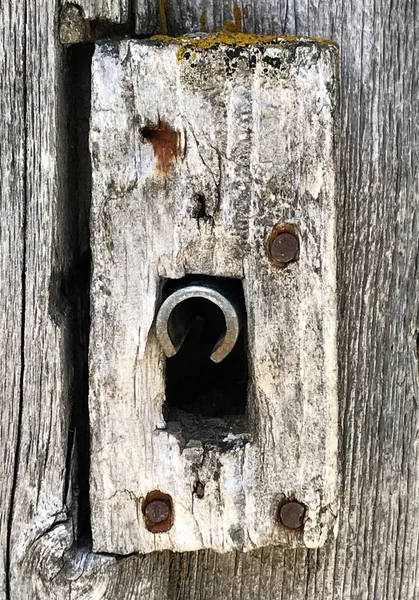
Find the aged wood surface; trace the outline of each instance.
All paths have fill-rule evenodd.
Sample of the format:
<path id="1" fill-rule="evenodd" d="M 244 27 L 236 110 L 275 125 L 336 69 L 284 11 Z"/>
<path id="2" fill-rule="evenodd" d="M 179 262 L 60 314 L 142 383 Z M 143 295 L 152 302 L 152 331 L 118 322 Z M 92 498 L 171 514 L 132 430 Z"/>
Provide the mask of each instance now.
<path id="1" fill-rule="evenodd" d="M 72 370 L 69 350 L 68 309 L 62 286 L 72 257 L 67 234 L 70 219 L 66 185 L 66 111 L 63 92 L 65 73 L 62 51 L 56 35 L 56 3 L 41 0 L 26 4 L 15 16 L 14 3 L 3 3 L 2 18 L 11 31 L 3 41 L 2 68 L 2 149 L 2 182 L 2 220 L 1 229 L 2 257 L 9 266 L 4 280 L 2 275 L 2 294 L 7 293 L 2 312 L 2 329 L 4 349 L 3 401 L 2 466 L 6 471 L 2 478 L 2 492 L 8 496 L 2 502 L 2 541 L 2 549 L 7 547 L 3 538 L 8 535 L 8 585 L 2 598 L 32 598 L 31 586 L 24 587 L 31 578 L 27 552 L 34 540 L 66 515 L 65 499 L 67 442 L 69 423 L 69 384 Z M 11 501 L 13 506 L 7 523 L 7 512 Z"/>
<path id="2" fill-rule="evenodd" d="M 23 14 L 14 3 L 8 3 L 4 10 L 5 24 L 1 31 L 1 43 L 5 50 L 0 55 L 0 102 L 2 118 L 0 122 L 0 237 L 1 243 L 0 266 L 1 298 L 0 327 L 3 350 L 0 356 L 2 413 L 0 425 L 0 435 L 2 459 L 1 463 L 0 512 L 0 597 L 4 598 L 6 594 L 8 562 L 10 558 L 9 537 L 9 527 L 14 499 L 14 480 L 15 460 L 18 444 L 22 341 L 23 305 L 24 233 L 25 187 L 22 175 L 25 171 L 24 121 L 25 117 L 24 76 L 24 48 L 23 39 L 17 34 L 23 25 Z"/>
<path id="3" fill-rule="evenodd" d="M 79 9 L 84 19 L 91 21 L 98 20 L 111 22 L 117 24 L 122 24 L 127 23 L 129 11 L 129 0 L 80 0 L 77 2 L 64 2 L 63 5 L 62 11 L 66 12 L 72 6 Z"/>
<path id="4" fill-rule="evenodd" d="M 63 8 L 66 31 L 64 43 L 74 43 L 90 38 L 90 22 L 99 21 L 110 24 L 118 25 L 130 22 L 132 10 L 135 32 L 140 35 L 156 33 L 174 35 L 193 32 L 203 32 L 210 33 L 222 30 L 229 32 L 242 32 L 275 35 L 294 31 L 300 18 L 299 6 L 278 0 L 260 0 L 256 2 L 248 0 L 131 0 L 78 0 L 78 2 L 65 2 Z M 329 24 L 333 15 L 333 10 L 323 15 L 322 30 Z M 306 35 L 317 35 L 316 31 L 307 32 L 297 31 Z M 320 13 L 322 7 L 318 7 Z"/>
<path id="5" fill-rule="evenodd" d="M 7 1 L 1 7 L 3 50 L 0 60 L 8 68 L 2 82 L 2 151 L 1 155 L 2 215 L 1 227 L 2 261 L 3 404 L 1 434 L 3 465 L 1 516 L 2 572 L 1 597 L 12 599 L 174 599 L 375 600 L 414 600 L 419 596 L 417 511 L 418 505 L 417 415 L 418 373 L 416 352 L 418 279 L 417 220 L 419 123 L 417 50 L 419 26 L 416 0 L 339 3 L 278 2 L 273 15 L 286 33 L 329 36 L 341 45 L 342 132 L 341 189 L 338 217 L 340 320 L 339 336 L 342 497 L 338 540 L 319 550 L 269 549 L 221 555 L 211 551 L 181 554 L 167 552 L 123 558 L 93 555 L 87 550 L 72 551 L 74 535 L 64 496 L 69 395 L 64 393 L 69 362 L 58 314 L 47 310 L 53 264 L 61 268 L 66 250 L 63 190 L 65 133 L 60 118 L 64 96 L 59 82 L 63 73 L 58 44 L 58 2 L 39 0 L 19 6 Z M 259 32 L 271 33 L 269 2 L 253 2 L 254 23 L 265 23 Z M 9 591 L 5 579 L 7 523 L 11 524 Z M 188 29 L 186 16 L 179 20 L 179 32 Z M 21 343 L 23 305 L 25 309 L 24 348 Z M 23 115 L 26 109 L 28 130 L 25 147 Z M 212 2 L 203 6 L 210 14 Z M 27 180 L 27 207 L 24 201 Z"/>
<path id="6" fill-rule="evenodd" d="M 167 33 L 171 35 L 178 35 L 189 32 L 205 32 L 210 33 L 222 30 L 230 32 L 239 32 L 243 31 L 267 35 L 271 34 L 275 35 L 289 32 L 289 26 L 293 27 L 298 13 L 298 6 L 279 0 L 260 0 L 256 2 L 249 0 L 174 0 L 161 2 L 159 8 L 159 15 L 160 33 Z M 133 6 L 136 14 L 141 14 L 142 8 L 142 0 L 137 0 Z M 304 31 L 297 31 L 300 34 L 317 36 L 316 31 L 308 33 Z M 136 32 L 142 33 L 137 23 Z"/>
<path id="7" fill-rule="evenodd" d="M 118 28 L 120 33 L 125 32 L 129 13 L 128 9 L 129 7 L 128 0 L 122 3 L 118 2 L 96 2 L 87 0 L 77 4 L 70 2 L 65 2 L 61 8 L 59 15 L 59 38 L 62 44 L 68 45 L 81 43 L 109 35 L 111 31 L 115 33 Z"/>
<path id="8" fill-rule="evenodd" d="M 167 33 L 167 22 L 164 3 L 157 0 L 140 0 L 136 2 L 129 0 L 81 0 L 77 2 L 64 2 L 60 12 L 59 38 L 63 44 L 74 44 L 102 38 L 110 35 L 125 34 L 132 31 L 142 35 L 150 35 L 158 33 Z"/>
<path id="9" fill-rule="evenodd" d="M 91 146 L 93 176 L 91 230 L 92 263 L 90 352 L 91 498 L 93 550 L 122 554 L 168 549 L 180 551 L 213 548 L 220 551 L 253 549 L 271 544 L 321 546 L 335 524 L 337 475 L 336 322 L 335 265 L 335 123 L 337 93 L 336 46 L 312 41 L 296 42 L 285 39 L 272 45 L 239 48 L 226 44 L 210 49 L 173 43 L 132 41 L 98 45 L 92 65 Z M 199 428 L 178 422 L 192 417 L 187 408 L 168 423 L 162 413 L 166 397 L 165 358 L 153 326 L 163 279 L 177 280 L 189 274 L 238 278 L 242 282 L 246 307 L 249 370 L 247 422 L 203 419 Z M 274 267 L 267 254 L 267 241 L 276 223 L 293 223 L 301 236 L 299 259 L 285 268 Z M 172 496 L 175 522 L 169 532 L 157 536 L 147 530 L 140 509 L 147 494 L 157 489 Z M 277 512 L 281 498 L 295 497 L 307 507 L 303 535 L 278 527 Z M 203 380 L 194 400 L 199 415 L 206 415 L 211 401 L 210 383 Z M 190 360 L 184 377 L 202 366 Z M 197 481 L 205 488 L 200 499 L 194 491 Z M 204 216 L 196 216 L 197 197 L 203 206 Z M 206 437 L 215 424 L 223 433 Z M 226 395 L 236 393 L 231 389 L 213 392 Z"/>

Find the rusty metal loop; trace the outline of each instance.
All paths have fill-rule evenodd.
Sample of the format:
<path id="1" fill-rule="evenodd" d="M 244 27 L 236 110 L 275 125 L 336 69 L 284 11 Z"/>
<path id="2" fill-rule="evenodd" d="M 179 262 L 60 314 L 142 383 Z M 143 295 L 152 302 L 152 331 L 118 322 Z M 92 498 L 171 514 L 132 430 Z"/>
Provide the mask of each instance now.
<path id="1" fill-rule="evenodd" d="M 239 304 L 229 292 L 221 289 L 215 284 L 196 282 L 187 285 L 178 289 L 168 296 L 159 309 L 156 320 L 156 334 L 166 356 L 171 357 L 177 353 L 182 345 L 190 329 L 192 322 L 191 316 L 183 303 L 187 300 L 200 298 L 211 302 L 221 310 L 225 323 L 225 330 L 215 345 L 210 357 L 213 362 L 220 363 L 228 356 L 235 346 L 242 326 L 242 318 Z"/>

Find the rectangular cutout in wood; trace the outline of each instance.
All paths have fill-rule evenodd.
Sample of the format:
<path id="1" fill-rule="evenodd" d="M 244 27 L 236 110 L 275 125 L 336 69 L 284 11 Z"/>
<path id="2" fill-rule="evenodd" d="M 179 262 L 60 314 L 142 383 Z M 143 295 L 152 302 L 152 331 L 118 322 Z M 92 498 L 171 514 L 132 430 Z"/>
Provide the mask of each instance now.
<path id="1" fill-rule="evenodd" d="M 166 357 L 166 386 L 163 413 L 167 430 L 179 429 L 183 438 L 217 443 L 222 441 L 228 433 L 245 434 L 249 430 L 247 422 L 247 386 L 248 376 L 247 353 L 246 312 L 242 285 L 240 279 L 196 276 L 187 276 L 180 279 L 167 280 L 163 288 L 163 300 L 156 319 L 156 333 Z"/>
<path id="2" fill-rule="evenodd" d="M 337 400 L 335 235 L 337 70 L 338 51 L 334 43 L 310 39 L 240 37 L 233 41 L 214 37 L 106 42 L 97 45 L 93 61 L 90 147 L 93 172 L 91 231 L 93 270 L 91 291 L 90 380 L 91 475 L 90 494 L 94 551 L 123 554 L 161 550 L 188 551 L 210 548 L 220 551 L 247 550 L 268 545 L 321 547 L 336 524 L 338 487 L 338 405 Z M 212 357 L 223 340 L 234 348 L 233 360 L 218 370 L 201 358 L 201 351 Z M 180 288 L 181 294 L 160 321 L 158 315 L 165 301 Z M 207 295 L 192 287 L 198 283 L 213 289 Z"/>

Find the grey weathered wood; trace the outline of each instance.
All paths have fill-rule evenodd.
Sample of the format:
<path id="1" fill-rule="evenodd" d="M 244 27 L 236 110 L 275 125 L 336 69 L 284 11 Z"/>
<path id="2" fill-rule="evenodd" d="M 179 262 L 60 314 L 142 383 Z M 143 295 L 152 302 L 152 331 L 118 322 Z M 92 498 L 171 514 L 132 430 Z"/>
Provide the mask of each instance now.
<path id="1" fill-rule="evenodd" d="M 233 549 L 248 550 L 271 544 L 321 546 L 336 522 L 337 466 L 335 235 L 336 107 L 337 89 L 336 46 L 313 41 L 293 42 L 281 38 L 274 43 L 237 49 L 224 43 L 211 49 L 173 43 L 132 41 L 98 45 L 92 64 L 91 148 L 93 177 L 91 223 L 92 266 L 90 351 L 91 509 L 94 550 L 122 554 L 168 549 L 179 551 L 213 548 L 223 552 Z M 249 366 L 248 421 L 234 427 L 220 418 L 217 426 L 225 429 L 218 442 L 205 440 L 205 424 L 191 434 L 189 424 L 166 423 L 162 413 L 165 397 L 165 357 L 153 327 L 163 279 L 179 279 L 187 274 L 234 277 L 242 281 L 246 306 Z M 273 267 L 265 248 L 272 229 L 277 223 L 294 223 L 301 237 L 300 258 L 285 269 Z M 155 489 L 171 495 L 175 514 L 173 526 L 164 536 L 148 532 L 140 510 L 147 494 Z M 307 507 L 303 534 L 299 536 L 278 526 L 276 513 L 281 498 L 295 497 Z M 196 218 L 197 196 L 205 206 L 206 218 Z M 202 499 L 193 494 L 197 480 L 206 488 Z M 152 145 L 143 129 L 163 137 Z M 201 405 L 212 401 L 202 388 Z M 173 147 L 166 144 L 171 131 Z"/>
<path id="2" fill-rule="evenodd" d="M 25 115 L 24 78 L 24 40 L 19 34 L 23 26 L 23 14 L 15 3 L 8 3 L 4 8 L 4 25 L 1 29 L 1 42 L 3 50 L 0 54 L 0 103 L 2 117 L 0 121 L 0 240 L 1 244 L 0 263 L 0 333 L 3 348 L 0 357 L 2 414 L 0 422 L 0 442 L 2 459 L 0 465 L 0 597 L 5 599 L 9 554 L 9 526 L 14 503 L 15 481 L 15 463 L 18 444 L 20 394 L 22 341 L 21 337 L 24 304 L 22 279 L 24 267 L 24 235 L 25 187 L 22 175 L 25 171 L 24 127 Z"/>
<path id="3" fill-rule="evenodd" d="M 57 521 L 66 517 L 65 497 L 67 444 L 69 421 L 71 366 L 68 320 L 69 312 L 63 292 L 63 284 L 72 257 L 69 237 L 69 226 L 72 216 L 67 187 L 67 139 L 64 87 L 66 73 L 62 50 L 57 39 L 55 17 L 58 6 L 51 0 L 40 0 L 30 3 L 15 16 L 14 3 L 7 3 L 9 13 L 2 4 L 2 16 L 11 31 L 3 46 L 6 50 L 6 60 L 2 68 L 2 104 L 7 110 L 2 110 L 2 169 L 7 168 L 2 177 L 2 258 L 9 266 L 9 273 L 2 283 L 2 294 L 7 290 L 10 295 L 2 310 L 2 337 L 5 347 L 2 380 L 9 382 L 4 389 L 2 420 L 2 464 L 7 474 L 2 479 L 2 489 L 9 499 L 1 502 L 1 512 L 6 511 L 6 521 L 2 518 L 5 534 L 9 537 L 8 598 L 29 598 L 32 594 L 21 591 L 25 580 L 31 578 L 27 552 L 32 543 Z M 14 505 L 7 523 L 7 505 L 11 500 Z M 14 483 L 11 491 L 8 476 Z M 12 41 L 16 31 L 17 41 Z M 7 547 L 2 539 L 2 549 Z"/>
<path id="4" fill-rule="evenodd" d="M 417 313 L 417 235 L 418 83 L 414 48 L 418 40 L 417 6 L 415 2 L 351 3 L 284 3 L 278 9 L 278 20 L 284 17 L 286 33 L 329 36 L 340 42 L 342 58 L 342 152 L 339 256 L 340 320 L 340 383 L 343 480 L 340 531 L 336 544 L 317 552 L 264 551 L 238 558 L 233 567 L 228 558 L 206 552 L 183 560 L 182 571 L 189 574 L 179 584 L 174 597 L 190 598 L 223 597 L 229 594 L 234 598 L 311 598 L 368 599 L 416 598 L 419 592 L 416 513 L 419 501 L 416 440 L 418 383 L 416 351 Z M 255 12 L 260 18 L 267 13 L 264 1 Z"/>
<path id="5" fill-rule="evenodd" d="M 98 20 L 105 21 L 116 24 L 123 24 L 127 22 L 129 13 L 129 0 L 78 0 L 78 2 L 64 2 L 63 11 L 67 11 L 72 6 L 81 10 L 83 18 L 90 21 Z"/>
<path id="6" fill-rule="evenodd" d="M 61 454 L 66 434 L 60 427 L 62 438 L 54 447 L 51 423 L 66 417 L 66 399 L 56 395 L 55 388 L 62 378 L 56 362 L 60 335 L 51 336 L 50 315 L 43 308 L 49 289 L 41 270 L 50 268 L 52 257 L 61 253 L 60 244 L 53 244 L 62 225 L 48 217 L 66 204 L 49 191 L 62 181 L 65 166 L 47 171 L 40 149 L 51 137 L 63 98 L 59 87 L 42 88 L 30 115 L 31 180 L 39 180 L 40 205 L 37 192 L 30 195 L 32 215 L 28 229 L 22 229 L 24 169 L 17 157 L 22 157 L 24 82 L 34 91 L 37 85 L 53 82 L 58 72 L 48 72 L 56 59 L 54 19 L 60 8 L 54 1 L 27 2 L 31 19 L 25 19 L 21 3 L 2 2 L 3 64 L 7 64 L 10 81 L 2 78 L 2 107 L 13 101 L 13 118 L 2 116 L 3 143 L 1 156 L 2 210 L 1 239 L 19 240 L 8 253 L 2 242 L 2 284 L 2 308 L 7 310 L 7 333 L 3 347 L 2 378 L 4 391 L 0 434 L 3 460 L 1 516 L 3 558 L 13 465 L 18 429 L 25 438 L 14 498 L 11 598 L 131 599 L 136 598 L 203 600 L 213 599 L 338 600 L 415 600 L 418 596 L 418 495 L 417 426 L 418 373 L 416 353 L 418 279 L 417 219 L 419 123 L 417 52 L 419 27 L 416 1 L 351 2 L 278 2 L 276 17 L 287 33 L 330 36 L 340 43 L 342 60 L 342 141 L 341 198 L 339 207 L 340 373 L 342 477 L 342 505 L 338 540 L 318 551 L 269 549 L 220 555 L 211 551 L 183 554 L 160 553 L 118 560 L 82 553 L 66 564 L 74 533 L 63 535 L 61 524 L 45 533 L 56 510 L 65 470 Z M 34 385 L 23 389 L 22 428 L 18 416 L 20 348 L 22 240 L 33 250 L 41 239 L 36 270 L 25 270 L 29 288 L 24 300 L 30 316 L 26 326 L 25 368 Z M 25 65 L 22 31 L 26 31 L 28 59 L 33 66 L 28 78 L 12 64 Z M 269 13 L 266 2 L 254 1 L 252 13 L 261 21 Z M 63 156 L 59 143 L 67 144 L 66 134 L 60 129 L 52 161 Z M 91 561 L 77 570 L 77 560 L 87 558 Z M 185 20 L 178 25 L 185 32 Z M 39 220 L 35 228 L 34 210 Z"/>
<path id="7" fill-rule="evenodd" d="M 172 0 L 174 1 L 160 3 L 160 14 L 163 25 L 161 32 L 171 35 L 177 35 L 193 32 L 203 32 L 212 33 L 223 29 L 230 32 L 244 32 L 276 35 L 287 32 L 287 24 L 292 22 L 295 7 L 284 3 L 279 0 L 260 0 L 256 2 L 249 0 Z M 140 15 L 142 11 L 142 0 L 135 0 L 134 7 L 135 12 Z M 142 32 L 137 26 L 137 33 Z M 317 35 L 315 31 L 310 35 Z"/>
<path id="8" fill-rule="evenodd" d="M 134 25 L 136 33 L 142 35 L 151 35 L 159 33 L 167 34 L 167 28 L 165 8 L 165 4 L 164 0 L 133 0 L 132 7 L 135 22 Z"/>
<path id="9" fill-rule="evenodd" d="M 152 600 L 159 600 L 163 597 L 168 597 L 171 557 L 169 552 L 129 557 L 121 560 L 114 556 L 94 554 L 87 549 L 73 549 L 74 533 L 71 520 L 58 524 L 44 533 L 40 539 L 34 539 L 27 552 L 25 564 L 22 568 L 22 579 L 14 585 L 12 598 L 25 600 L 27 599 L 82 600 L 122 598 L 146 598 Z"/>
<path id="10" fill-rule="evenodd" d="M 294 28 L 299 18 L 297 6 L 285 4 L 279 0 L 261 0 L 254 2 L 247 0 L 172 0 L 133 0 L 131 6 L 135 20 L 135 30 L 137 34 L 162 34 L 177 35 L 190 32 L 201 32 L 212 33 L 223 29 L 228 32 L 244 32 L 276 35 L 289 32 L 290 27 Z M 100 21 L 117 25 L 127 23 L 130 18 L 130 4 L 128 0 L 80 0 L 76 2 L 64 2 L 62 12 L 66 19 L 68 13 L 64 43 L 74 43 L 90 38 L 90 21 Z M 324 14 L 325 19 L 322 24 L 323 28 L 330 22 L 330 15 Z M 317 35 L 314 30 L 304 35 Z M 83 24 L 79 24 L 82 18 Z"/>
<path id="11" fill-rule="evenodd" d="M 85 0 L 77 4 L 70 2 L 65 3 L 61 9 L 60 14 L 59 37 L 61 43 L 68 45 L 89 41 L 111 33 L 119 26 L 127 25 L 129 4 L 127 0 L 121 2 L 110 0 Z"/>
<path id="12" fill-rule="evenodd" d="M 60 12 L 60 21 L 59 34 L 61 42 L 66 45 L 84 42 L 110 35 L 123 33 L 122 25 L 131 30 L 131 20 L 133 21 L 132 27 L 140 35 L 150 35 L 158 33 L 167 33 L 167 26 L 164 2 L 156 0 L 138 0 L 135 4 L 129 0 L 80 0 L 76 2 L 64 2 Z"/>

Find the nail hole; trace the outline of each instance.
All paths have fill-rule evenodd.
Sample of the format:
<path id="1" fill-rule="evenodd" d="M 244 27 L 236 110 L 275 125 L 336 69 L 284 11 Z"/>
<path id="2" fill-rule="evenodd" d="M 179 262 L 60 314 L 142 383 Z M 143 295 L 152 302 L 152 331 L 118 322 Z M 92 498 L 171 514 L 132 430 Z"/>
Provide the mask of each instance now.
<path id="1" fill-rule="evenodd" d="M 202 499 L 204 496 L 205 491 L 204 490 L 204 485 L 199 481 L 198 480 L 195 484 L 193 492 L 197 497 L 197 498 Z"/>
<path id="2" fill-rule="evenodd" d="M 201 221 L 205 222 L 209 222 L 213 223 L 214 220 L 213 215 L 209 214 L 207 210 L 207 202 L 205 196 L 201 194 L 196 194 L 193 198 L 194 203 L 191 214 L 192 218 L 196 219 L 199 225 Z"/>

